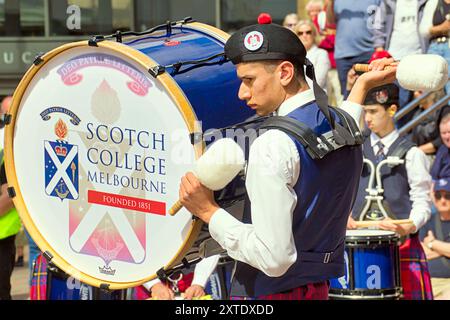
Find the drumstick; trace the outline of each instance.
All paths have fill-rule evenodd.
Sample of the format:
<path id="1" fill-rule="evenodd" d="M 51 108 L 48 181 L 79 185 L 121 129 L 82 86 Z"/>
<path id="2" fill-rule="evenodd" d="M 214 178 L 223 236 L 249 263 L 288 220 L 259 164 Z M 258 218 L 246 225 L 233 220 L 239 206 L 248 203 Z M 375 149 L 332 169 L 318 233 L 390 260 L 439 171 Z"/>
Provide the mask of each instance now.
<path id="1" fill-rule="evenodd" d="M 176 214 L 183 206 L 179 200 L 169 209 L 169 214 L 172 216 Z"/>
<path id="2" fill-rule="evenodd" d="M 354 66 L 354 70 L 357 72 L 361 72 L 364 73 L 369 71 L 369 64 L 355 64 Z M 390 66 L 386 66 L 385 65 L 384 70 L 389 70 L 390 68 Z"/>
<path id="3" fill-rule="evenodd" d="M 385 221 L 383 220 L 379 220 L 377 221 L 356 221 L 356 228 L 364 228 L 374 226 L 378 226 L 381 221 Z M 410 219 L 405 219 L 401 220 L 384 220 L 397 225 L 400 224 L 413 224 L 413 221 Z"/>
<path id="4" fill-rule="evenodd" d="M 193 174 L 197 177 L 201 184 L 213 191 L 221 190 L 222 189 L 235 178 L 244 167 L 245 159 L 243 151 L 239 145 L 232 138 L 224 138 L 218 140 L 212 144 L 204 154 L 197 160 L 193 169 Z M 169 214 L 172 216 L 176 214 L 183 206 L 179 199 L 169 210 Z"/>

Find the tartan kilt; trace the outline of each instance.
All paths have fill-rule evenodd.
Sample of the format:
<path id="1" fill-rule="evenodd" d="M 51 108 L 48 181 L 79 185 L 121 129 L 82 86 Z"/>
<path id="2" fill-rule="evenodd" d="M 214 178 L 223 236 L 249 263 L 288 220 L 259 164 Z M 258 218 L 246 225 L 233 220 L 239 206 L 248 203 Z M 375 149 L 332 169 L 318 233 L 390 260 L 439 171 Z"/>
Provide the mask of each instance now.
<path id="1" fill-rule="evenodd" d="M 400 257 L 401 279 L 403 290 L 403 300 L 433 300 L 432 288 L 431 283 L 431 278 L 428 269 L 427 259 L 420 242 L 419 238 L 416 234 L 407 239 L 400 247 Z"/>
<path id="2" fill-rule="evenodd" d="M 240 297 L 234 296 L 230 297 L 230 300 L 328 300 L 329 285 L 329 281 L 317 282 L 319 283 L 308 284 L 285 292 L 267 295 L 258 296 L 257 298 L 247 297 Z"/>
<path id="3" fill-rule="evenodd" d="M 30 300 L 47 300 L 47 261 L 41 253 L 36 259 L 33 264 L 32 276 L 30 290 Z"/>

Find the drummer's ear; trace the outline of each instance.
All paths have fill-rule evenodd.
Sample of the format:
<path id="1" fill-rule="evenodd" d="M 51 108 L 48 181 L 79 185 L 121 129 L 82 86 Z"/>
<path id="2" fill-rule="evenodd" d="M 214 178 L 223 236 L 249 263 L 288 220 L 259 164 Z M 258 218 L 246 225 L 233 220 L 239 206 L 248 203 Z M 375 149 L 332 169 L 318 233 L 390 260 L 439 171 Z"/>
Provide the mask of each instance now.
<path id="1" fill-rule="evenodd" d="M 279 67 L 280 77 L 280 81 L 283 86 L 286 86 L 290 84 L 295 75 L 295 70 L 294 66 L 291 62 L 287 61 L 284 61 L 280 63 Z"/>

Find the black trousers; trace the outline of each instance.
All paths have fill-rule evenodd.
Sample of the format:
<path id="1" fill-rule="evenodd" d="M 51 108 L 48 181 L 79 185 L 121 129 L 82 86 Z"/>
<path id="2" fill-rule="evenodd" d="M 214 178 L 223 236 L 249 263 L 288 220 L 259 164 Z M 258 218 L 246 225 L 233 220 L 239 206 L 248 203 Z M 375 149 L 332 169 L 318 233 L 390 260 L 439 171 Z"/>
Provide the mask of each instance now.
<path id="1" fill-rule="evenodd" d="M 11 276 L 14 268 L 15 260 L 16 249 L 15 244 L 15 235 L 0 240 L 0 300 L 11 300 Z"/>

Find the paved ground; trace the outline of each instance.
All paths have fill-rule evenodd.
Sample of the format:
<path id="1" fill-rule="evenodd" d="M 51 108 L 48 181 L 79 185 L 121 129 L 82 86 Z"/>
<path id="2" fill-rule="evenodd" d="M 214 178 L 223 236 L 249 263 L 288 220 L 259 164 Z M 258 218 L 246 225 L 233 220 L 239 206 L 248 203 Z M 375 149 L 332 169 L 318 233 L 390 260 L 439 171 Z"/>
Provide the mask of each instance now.
<path id="1" fill-rule="evenodd" d="M 28 256 L 28 245 L 24 249 L 24 267 L 15 267 L 11 280 L 12 292 L 11 292 L 13 300 L 25 300 L 29 299 L 29 279 Z"/>

